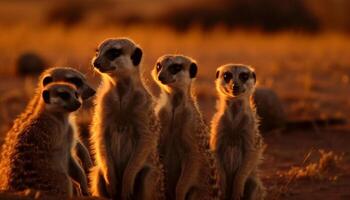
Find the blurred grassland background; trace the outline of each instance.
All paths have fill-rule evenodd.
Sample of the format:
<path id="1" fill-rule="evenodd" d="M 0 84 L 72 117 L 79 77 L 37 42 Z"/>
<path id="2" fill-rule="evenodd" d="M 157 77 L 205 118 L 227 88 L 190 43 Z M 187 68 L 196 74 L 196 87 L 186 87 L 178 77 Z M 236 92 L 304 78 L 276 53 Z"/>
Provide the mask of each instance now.
<path id="1" fill-rule="evenodd" d="M 32 95 L 37 83 L 36 77 L 20 77 L 17 72 L 18 59 L 25 53 L 37 54 L 43 61 L 45 67 L 58 66 L 70 66 L 78 69 L 85 73 L 90 81 L 97 87 L 100 79 L 98 74 L 94 72 L 90 63 L 98 43 L 108 37 L 130 37 L 144 49 L 142 73 L 146 83 L 156 95 L 158 91 L 151 77 L 150 72 L 159 56 L 168 53 L 181 53 L 192 57 L 198 62 L 199 73 L 194 86 L 201 108 L 208 122 L 215 110 L 216 93 L 214 85 L 215 71 L 218 66 L 230 62 L 252 65 L 256 69 L 259 87 L 266 87 L 275 91 L 280 98 L 288 120 L 308 120 L 337 118 L 350 120 L 350 1 L 346 0 L 197 0 L 190 1 L 180 0 L 33 0 L 0 0 L 0 123 L 1 139 L 11 125 L 14 118 L 21 112 Z M 310 130 L 292 130 L 292 134 L 286 134 L 282 131 L 267 135 L 265 139 L 268 146 L 262 168 L 263 179 L 269 190 L 269 199 L 278 199 L 283 192 L 283 199 L 320 199 L 326 197 L 332 199 L 349 199 L 350 175 L 350 160 L 349 151 L 350 127 L 348 123 L 339 126 L 318 129 L 317 124 Z M 83 109 L 79 115 L 83 130 L 86 134 L 91 115 L 91 109 Z M 329 169 L 338 169 L 340 160 L 343 160 L 342 169 L 328 175 Z M 299 176 L 310 180 L 305 182 L 295 181 Z"/>
<path id="2" fill-rule="evenodd" d="M 249 64 L 256 68 L 260 85 L 274 89 L 282 99 L 290 118 L 315 118 L 346 115 L 350 110 L 349 94 L 350 54 L 350 40 L 349 36 L 350 26 L 350 2 L 345 0 L 307 0 L 303 1 L 297 0 L 280 1 L 276 0 L 241 0 L 231 1 L 227 0 L 211 1 L 160 1 L 134 0 L 130 1 L 92 0 L 56 1 L 30 0 L 14 0 L 10 1 L 2 0 L 0 4 L 0 75 L 6 84 L 0 84 L 0 90 L 4 91 L 19 81 L 15 79 L 17 58 L 24 52 L 33 52 L 42 56 L 48 66 L 73 66 L 83 71 L 95 81 L 99 76 L 93 72 L 90 62 L 98 43 L 108 37 L 129 37 L 136 41 L 144 50 L 143 74 L 150 85 L 154 86 L 150 76 L 150 71 L 158 57 L 166 53 L 179 53 L 191 56 L 199 62 L 199 76 L 195 85 L 200 100 L 211 105 L 215 103 L 215 91 L 213 85 L 215 70 L 219 65 L 230 62 Z M 215 106 L 202 106 L 209 118 Z"/>

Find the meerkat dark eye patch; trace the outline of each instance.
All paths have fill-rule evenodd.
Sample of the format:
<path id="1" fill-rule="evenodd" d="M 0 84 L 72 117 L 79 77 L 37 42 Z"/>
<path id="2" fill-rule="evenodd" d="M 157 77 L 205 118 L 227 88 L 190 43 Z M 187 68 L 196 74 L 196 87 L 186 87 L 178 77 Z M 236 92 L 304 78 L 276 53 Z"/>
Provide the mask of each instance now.
<path id="1" fill-rule="evenodd" d="M 59 92 L 58 95 L 62 100 L 69 100 L 71 97 L 70 93 L 66 92 Z"/>
<path id="2" fill-rule="evenodd" d="M 197 71 L 197 67 L 196 63 L 191 63 L 189 73 L 190 71 L 190 78 L 192 78 L 196 77 Z"/>
<path id="3" fill-rule="evenodd" d="M 112 61 L 118 57 L 122 54 L 122 50 L 120 49 L 112 48 L 108 50 L 107 50 L 104 55 L 105 55 L 105 56 L 108 60 Z"/>
<path id="4" fill-rule="evenodd" d="M 183 67 L 181 64 L 173 64 L 169 66 L 168 69 L 170 73 L 174 75 L 181 71 Z"/>
<path id="5" fill-rule="evenodd" d="M 79 97 L 78 92 L 74 92 L 75 98 L 79 99 Z"/>
<path id="6" fill-rule="evenodd" d="M 45 86 L 50 83 L 53 82 L 53 78 L 50 76 L 48 76 L 44 78 L 43 81 L 43 86 Z"/>
<path id="7" fill-rule="evenodd" d="M 243 72 L 239 74 L 239 78 L 242 82 L 246 82 L 249 78 L 249 73 L 245 72 Z"/>
<path id="8" fill-rule="evenodd" d="M 81 88 L 79 87 L 83 86 L 83 82 L 80 78 L 76 77 L 69 77 L 71 78 L 67 78 L 66 81 L 75 85 L 75 86 Z"/>
<path id="9" fill-rule="evenodd" d="M 226 83 L 229 83 L 230 81 L 233 77 L 232 73 L 228 72 L 226 72 L 223 74 L 223 78 Z"/>
<path id="10" fill-rule="evenodd" d="M 162 66 L 159 62 L 158 64 L 157 62 L 156 67 L 157 72 L 159 72 L 162 68 Z"/>
<path id="11" fill-rule="evenodd" d="M 46 90 L 44 90 L 42 94 L 43 99 L 46 104 L 49 104 L 50 102 L 50 92 Z"/>
<path id="12" fill-rule="evenodd" d="M 133 63 L 134 66 L 138 66 L 140 64 L 142 57 L 142 51 L 141 49 L 137 47 L 134 51 L 132 55 L 131 54 L 131 59 Z"/>

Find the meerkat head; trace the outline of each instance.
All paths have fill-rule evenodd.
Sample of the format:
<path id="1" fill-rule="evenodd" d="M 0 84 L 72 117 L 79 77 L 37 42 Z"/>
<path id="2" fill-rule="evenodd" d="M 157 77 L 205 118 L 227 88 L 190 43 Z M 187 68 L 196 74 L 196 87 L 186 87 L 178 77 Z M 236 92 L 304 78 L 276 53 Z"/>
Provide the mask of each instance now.
<path id="1" fill-rule="evenodd" d="M 42 97 L 43 101 L 45 104 L 45 109 L 56 113 L 68 113 L 73 112 L 79 109 L 82 103 L 82 100 L 79 95 L 78 90 L 74 85 L 68 83 L 62 82 L 54 82 L 56 83 L 47 84 L 49 85 L 45 86 L 42 92 Z"/>
<path id="2" fill-rule="evenodd" d="M 251 96 L 255 89 L 256 79 L 256 75 L 254 69 L 248 66 L 240 64 L 227 64 L 218 68 L 216 74 L 216 87 L 219 94 L 228 97 L 233 98 L 237 98 L 247 96 Z"/>
<path id="3" fill-rule="evenodd" d="M 115 39 L 108 39 L 102 42 L 99 46 L 95 56 L 92 61 L 93 66 L 99 73 L 103 73 L 107 74 L 111 76 L 119 76 L 123 75 L 128 76 L 134 72 L 139 70 L 139 66 L 141 62 L 142 56 L 142 52 L 141 48 L 137 46 L 134 42 L 129 39 L 125 38 L 117 38 Z"/>
<path id="4" fill-rule="evenodd" d="M 65 82 L 70 83 L 76 86 L 78 93 L 82 98 L 84 100 L 89 98 L 95 95 L 95 90 L 88 84 L 86 79 L 84 75 L 80 72 L 72 68 L 66 67 L 54 67 L 56 68 L 51 68 L 47 70 L 41 75 L 40 82 L 40 88 L 42 88 L 53 82 Z"/>
<path id="5" fill-rule="evenodd" d="M 191 58 L 185 56 L 179 55 L 164 55 L 158 59 L 156 64 L 152 72 L 152 75 L 155 81 L 163 88 L 167 90 L 170 89 L 187 89 L 190 87 L 192 79 L 196 77 L 197 71 L 197 65 L 195 61 Z"/>

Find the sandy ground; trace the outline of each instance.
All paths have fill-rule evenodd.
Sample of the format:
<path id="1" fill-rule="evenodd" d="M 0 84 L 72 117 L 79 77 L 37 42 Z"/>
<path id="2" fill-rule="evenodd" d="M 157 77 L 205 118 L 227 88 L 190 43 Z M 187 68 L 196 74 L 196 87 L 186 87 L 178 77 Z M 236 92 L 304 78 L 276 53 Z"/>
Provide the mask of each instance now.
<path id="1" fill-rule="evenodd" d="M 261 172 L 263 181 L 268 190 L 268 199 L 327 199 L 350 199 L 350 159 L 349 155 L 350 149 L 349 143 L 350 139 L 350 133 L 348 128 L 325 128 L 317 131 L 313 130 L 308 130 L 304 131 L 298 130 L 287 132 L 272 133 L 269 135 L 265 135 L 265 140 L 267 144 L 267 148 L 265 154 L 265 159 L 261 166 Z M 343 159 L 337 168 L 324 177 L 318 178 L 315 177 L 298 179 L 294 177 L 280 177 L 280 173 L 286 172 L 290 170 L 292 166 L 304 167 L 311 163 L 316 162 L 319 157 L 318 149 L 323 149 L 327 151 L 333 151 L 338 154 L 345 153 Z M 337 180 L 328 180 L 335 176 Z M 306 160 L 307 155 L 311 155 Z"/>

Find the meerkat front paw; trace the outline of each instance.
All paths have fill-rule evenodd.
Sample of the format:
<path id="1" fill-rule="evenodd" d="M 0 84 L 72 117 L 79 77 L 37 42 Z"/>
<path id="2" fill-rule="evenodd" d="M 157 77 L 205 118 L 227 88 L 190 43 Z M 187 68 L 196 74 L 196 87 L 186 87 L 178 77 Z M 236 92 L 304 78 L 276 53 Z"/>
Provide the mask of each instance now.
<path id="1" fill-rule="evenodd" d="M 176 200 L 185 200 L 186 198 L 186 193 L 182 188 L 178 186 L 176 189 Z"/>
<path id="2" fill-rule="evenodd" d="M 244 188 L 244 184 L 243 184 L 239 181 L 235 181 L 234 184 L 232 198 L 234 200 L 240 200 L 243 196 Z"/>
<path id="3" fill-rule="evenodd" d="M 131 174 L 132 173 L 130 173 L 126 171 L 124 174 L 123 178 L 122 187 L 122 200 L 126 200 L 130 198 L 129 197 L 133 194 L 134 183 L 134 179 Z"/>

